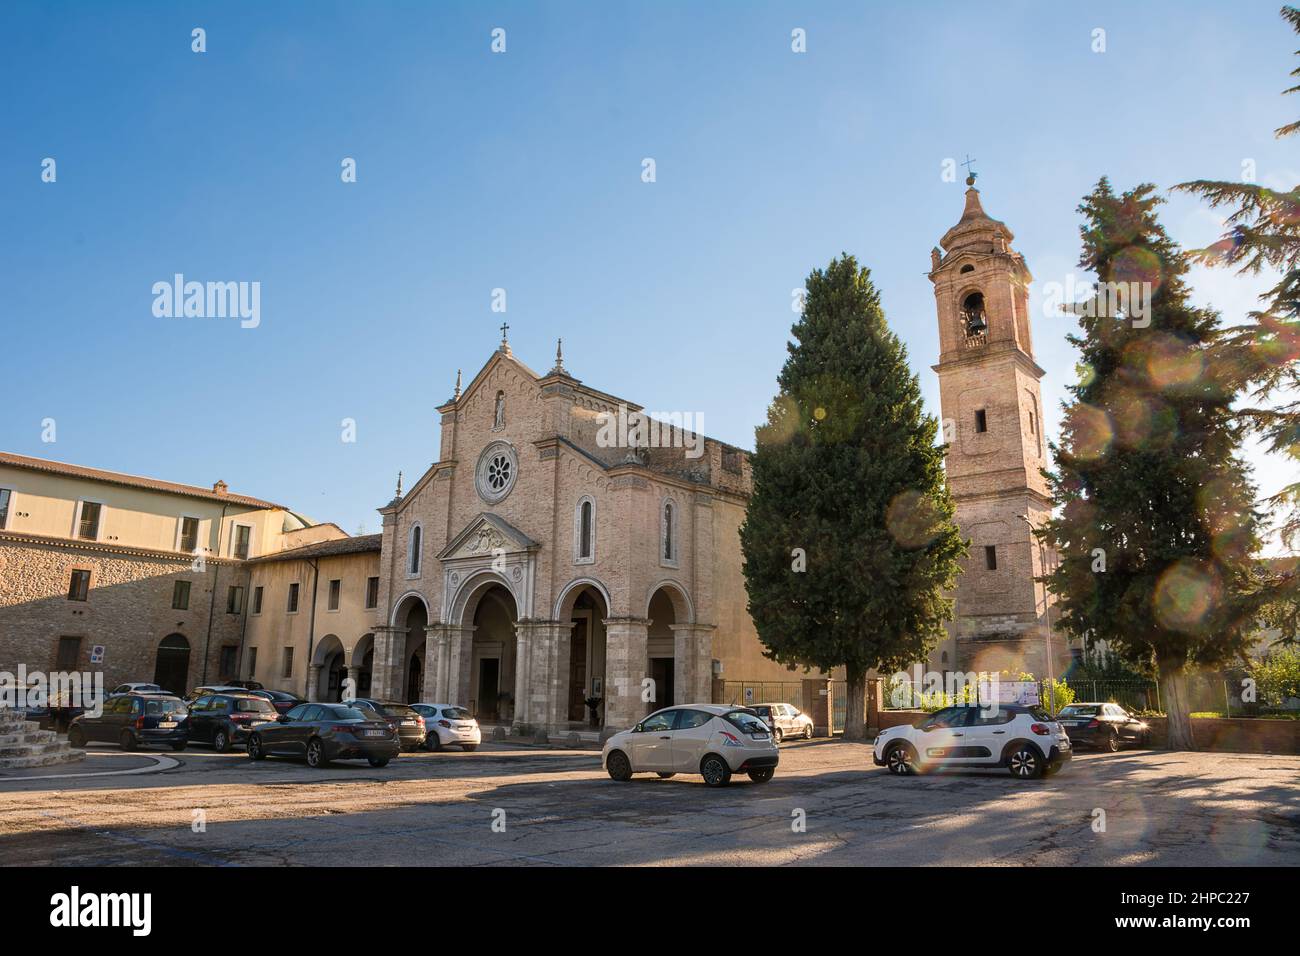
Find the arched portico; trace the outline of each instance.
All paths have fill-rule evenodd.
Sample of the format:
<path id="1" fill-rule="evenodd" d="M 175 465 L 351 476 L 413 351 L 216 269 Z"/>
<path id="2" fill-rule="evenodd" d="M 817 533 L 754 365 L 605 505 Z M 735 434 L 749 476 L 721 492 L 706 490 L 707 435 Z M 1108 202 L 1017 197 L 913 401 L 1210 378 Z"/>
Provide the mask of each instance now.
<path id="1" fill-rule="evenodd" d="M 342 683 L 347 674 L 345 649 L 340 639 L 335 634 L 328 634 L 318 640 L 313 652 L 308 674 L 307 695 L 308 700 L 336 702 L 342 699 Z"/>
<path id="2" fill-rule="evenodd" d="M 676 704 L 711 702 L 712 697 L 712 626 L 699 624 L 696 619 L 694 602 L 685 586 L 673 579 L 663 579 L 650 588 L 646 603 L 647 634 L 646 673 L 654 682 L 655 698 L 651 709 Z"/>
<path id="3" fill-rule="evenodd" d="M 608 590 L 602 582 L 588 577 L 572 581 L 563 589 L 556 601 L 554 618 L 559 639 L 559 675 L 563 696 L 558 704 L 563 709 L 558 716 L 572 725 L 602 727 L 605 719 L 607 640 L 606 621 L 611 613 Z M 593 716 L 587 700 L 597 701 Z"/>

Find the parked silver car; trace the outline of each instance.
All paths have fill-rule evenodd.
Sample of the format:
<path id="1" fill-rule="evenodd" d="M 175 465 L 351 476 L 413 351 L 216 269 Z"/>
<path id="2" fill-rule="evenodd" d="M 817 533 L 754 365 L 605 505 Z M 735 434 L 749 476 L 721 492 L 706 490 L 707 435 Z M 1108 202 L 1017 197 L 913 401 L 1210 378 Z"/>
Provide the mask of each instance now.
<path id="1" fill-rule="evenodd" d="M 813 720 L 789 703 L 763 703 L 751 708 L 768 724 L 774 739 L 779 744 L 784 738 L 794 738 L 811 739 L 813 735 Z"/>

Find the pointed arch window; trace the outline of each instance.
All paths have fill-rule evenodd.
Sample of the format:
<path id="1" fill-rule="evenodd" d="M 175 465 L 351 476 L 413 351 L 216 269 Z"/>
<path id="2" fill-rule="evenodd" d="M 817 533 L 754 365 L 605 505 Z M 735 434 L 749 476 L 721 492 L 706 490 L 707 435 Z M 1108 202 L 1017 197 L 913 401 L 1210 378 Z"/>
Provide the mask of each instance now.
<path id="1" fill-rule="evenodd" d="M 594 563 L 596 538 L 596 505 L 592 496 L 583 496 L 576 506 L 574 518 L 574 562 L 581 564 Z"/>
<path id="2" fill-rule="evenodd" d="M 662 501 L 660 512 L 661 530 L 660 563 L 667 566 L 676 567 L 678 562 L 678 508 L 675 501 L 670 498 L 666 498 Z"/>
<path id="3" fill-rule="evenodd" d="M 422 527 L 417 523 L 410 530 L 408 540 L 408 550 L 407 577 L 415 577 L 420 574 L 422 553 Z"/>

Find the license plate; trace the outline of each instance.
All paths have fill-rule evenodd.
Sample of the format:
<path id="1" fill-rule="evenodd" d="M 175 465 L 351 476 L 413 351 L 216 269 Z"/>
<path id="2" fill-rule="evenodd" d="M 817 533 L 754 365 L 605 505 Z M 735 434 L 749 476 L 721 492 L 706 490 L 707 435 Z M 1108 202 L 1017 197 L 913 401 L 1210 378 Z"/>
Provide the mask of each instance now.
<path id="1" fill-rule="evenodd" d="M 171 729 L 177 726 L 177 721 L 165 721 L 159 723 L 159 729 Z"/>
<path id="2" fill-rule="evenodd" d="M 365 736 L 372 737 L 380 737 L 385 736 L 385 732 L 381 730 L 375 730 L 366 730 L 364 733 Z"/>
<path id="3" fill-rule="evenodd" d="M 1081 726 L 1081 722 L 1077 721 L 1063 721 L 1061 726 L 1073 727 Z"/>

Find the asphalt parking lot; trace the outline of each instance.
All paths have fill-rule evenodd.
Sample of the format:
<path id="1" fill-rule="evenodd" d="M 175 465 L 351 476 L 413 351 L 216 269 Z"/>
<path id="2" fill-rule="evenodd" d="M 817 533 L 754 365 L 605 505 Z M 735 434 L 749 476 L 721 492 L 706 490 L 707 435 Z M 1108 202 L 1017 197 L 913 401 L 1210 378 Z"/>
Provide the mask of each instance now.
<path id="1" fill-rule="evenodd" d="M 0 859 L 7 865 L 562 865 L 822 864 L 837 865 L 1299 865 L 1300 861 L 1300 757 L 1146 751 L 1079 755 L 1061 774 L 1043 781 L 1017 781 L 1003 771 L 954 771 L 900 779 L 871 764 L 869 746 L 839 741 L 787 743 L 775 779 L 762 785 L 740 777 L 723 791 L 706 788 L 698 777 L 639 776 L 620 785 L 603 774 L 597 753 L 484 744 L 477 753 L 406 754 L 382 770 L 352 761 L 316 771 L 289 760 L 250 761 L 240 752 L 218 755 L 197 746 L 180 754 L 158 751 L 168 769 L 148 770 L 148 761 L 95 746 L 86 761 L 62 769 L 68 773 L 145 768 L 134 775 L 36 779 L 0 775 Z"/>

